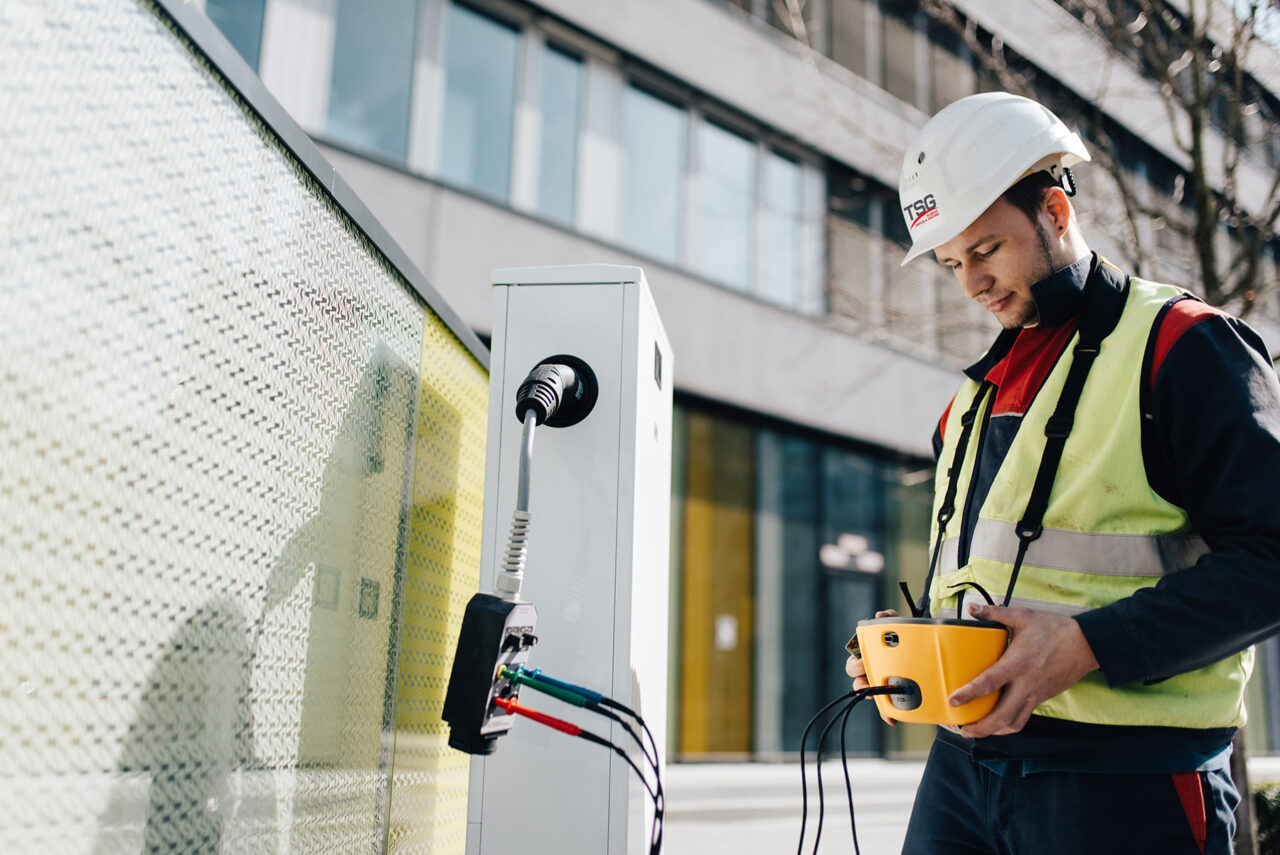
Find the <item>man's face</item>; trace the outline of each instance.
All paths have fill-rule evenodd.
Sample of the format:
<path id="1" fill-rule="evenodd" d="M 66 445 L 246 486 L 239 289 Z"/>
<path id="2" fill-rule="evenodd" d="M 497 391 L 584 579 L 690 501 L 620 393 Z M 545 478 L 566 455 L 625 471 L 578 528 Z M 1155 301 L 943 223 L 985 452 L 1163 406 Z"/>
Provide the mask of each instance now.
<path id="1" fill-rule="evenodd" d="M 967 297 L 975 300 L 992 312 L 1006 329 L 1034 326 L 1038 321 L 1037 307 L 1031 295 L 1031 286 L 1053 272 L 1052 252 L 1047 231 L 1039 222 L 1034 222 L 1013 205 L 1000 198 L 957 237 L 935 248 L 936 260 L 953 270 Z"/>

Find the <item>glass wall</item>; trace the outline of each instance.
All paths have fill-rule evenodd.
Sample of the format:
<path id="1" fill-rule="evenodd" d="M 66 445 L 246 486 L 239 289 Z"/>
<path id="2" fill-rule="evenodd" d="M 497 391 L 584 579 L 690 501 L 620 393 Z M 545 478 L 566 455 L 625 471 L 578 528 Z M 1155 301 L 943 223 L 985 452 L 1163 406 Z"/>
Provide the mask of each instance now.
<path id="1" fill-rule="evenodd" d="M 685 168 L 685 131 L 687 120 L 685 110 L 667 101 L 633 85 L 626 88 L 623 97 L 623 145 L 624 171 L 623 184 L 622 241 L 628 246 L 647 255 L 672 263 L 677 261 L 680 247 L 683 176 Z"/>
<path id="2" fill-rule="evenodd" d="M 336 141 L 402 161 L 406 156 L 416 20 L 417 0 L 337 0 L 331 84 L 325 133 Z"/>
<path id="3" fill-rule="evenodd" d="M 552 219 L 565 223 L 572 223 L 574 217 L 575 179 L 583 72 L 581 59 L 549 46 L 543 55 L 541 113 L 542 117 L 538 208 L 540 212 Z"/>
<path id="4" fill-rule="evenodd" d="M 743 136 L 704 120 L 698 126 L 698 172 L 696 188 L 695 268 L 705 276 L 740 290 L 750 290 L 752 283 L 752 252 L 755 217 L 755 184 L 756 144 Z"/>
<path id="5" fill-rule="evenodd" d="M 906 578 L 918 590 L 925 573 L 932 465 L 905 463 L 810 432 L 757 424 L 743 416 L 681 404 L 676 460 L 685 461 L 674 477 L 673 505 L 679 541 L 673 551 L 678 595 L 673 610 L 678 691 L 675 752 L 682 758 L 771 757 L 796 753 L 805 723 L 823 704 L 847 690 L 844 646 L 858 622 L 883 607 L 902 607 L 897 581 Z M 918 753 L 927 749 L 931 729 L 902 726 L 889 731 L 869 706 L 855 711 L 847 735 L 851 753 Z"/>
<path id="6" fill-rule="evenodd" d="M 240 92 L 211 60 L 213 43 L 192 44 L 158 4 L 52 2 L 0 24 L 6 138 L 24 140 L 20 161 L 4 165 L 3 313 L 0 319 L 0 563 L 6 583 L 0 610 L 6 683 L 0 691 L 0 853 L 462 853 L 466 847 L 469 757 L 449 747 L 439 714 L 464 607 L 479 584 L 489 374 L 440 299 L 415 290 L 362 209 L 326 192 L 290 144 L 293 123 L 268 124 L 267 98 L 252 86 Z M 158 128 L 182 145 L 155 143 Z"/>
<path id="7" fill-rule="evenodd" d="M 440 174 L 442 178 L 463 187 L 500 200 L 508 199 L 510 180 L 518 34 L 516 30 L 494 19 L 457 4 L 449 4 L 445 69 L 446 89 L 441 140 Z"/>
<path id="8" fill-rule="evenodd" d="M 223 33 L 237 51 L 254 70 L 258 70 L 265 5 L 266 0 L 206 0 L 205 11 L 209 18 Z"/>

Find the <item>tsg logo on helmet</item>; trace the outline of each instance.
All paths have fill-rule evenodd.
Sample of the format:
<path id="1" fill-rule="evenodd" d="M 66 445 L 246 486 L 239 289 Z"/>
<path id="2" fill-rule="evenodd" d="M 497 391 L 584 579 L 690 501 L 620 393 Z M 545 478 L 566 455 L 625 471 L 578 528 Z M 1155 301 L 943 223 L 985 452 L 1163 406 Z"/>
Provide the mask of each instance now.
<path id="1" fill-rule="evenodd" d="M 934 195 L 930 194 L 903 207 L 904 213 L 909 222 L 908 228 L 914 228 L 921 223 L 929 221 L 938 215 L 938 207 Z"/>

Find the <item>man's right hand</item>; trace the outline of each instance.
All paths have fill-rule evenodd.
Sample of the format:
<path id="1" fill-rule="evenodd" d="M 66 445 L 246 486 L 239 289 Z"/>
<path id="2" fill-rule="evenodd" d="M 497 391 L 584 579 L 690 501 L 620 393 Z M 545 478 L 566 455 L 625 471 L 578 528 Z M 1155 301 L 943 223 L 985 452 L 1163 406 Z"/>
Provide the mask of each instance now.
<path id="1" fill-rule="evenodd" d="M 863 689 L 869 687 L 869 683 L 865 675 L 865 666 L 862 659 L 856 656 L 850 656 L 846 663 L 846 673 L 853 678 L 853 689 Z M 875 618 L 892 617 L 899 616 L 897 611 L 891 609 L 876 612 Z M 881 715 L 882 721 L 891 726 L 896 726 L 897 720 Z"/>

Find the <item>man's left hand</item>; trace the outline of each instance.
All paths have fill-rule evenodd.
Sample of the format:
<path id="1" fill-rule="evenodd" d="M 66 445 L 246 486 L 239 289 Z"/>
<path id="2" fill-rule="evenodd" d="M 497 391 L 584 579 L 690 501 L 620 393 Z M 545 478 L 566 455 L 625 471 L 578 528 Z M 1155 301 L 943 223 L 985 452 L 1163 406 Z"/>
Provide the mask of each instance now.
<path id="1" fill-rule="evenodd" d="M 1039 610 L 982 605 L 969 607 L 974 617 L 1006 625 L 1011 633 L 1010 644 L 997 662 L 950 696 L 949 702 L 954 707 L 1003 689 L 996 705 L 987 716 L 960 729 L 961 735 L 971 738 L 1016 733 L 1026 724 L 1036 706 L 1068 689 L 1088 673 L 1098 668 L 1098 664 L 1077 622 L 1069 617 Z"/>

